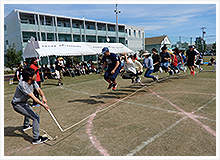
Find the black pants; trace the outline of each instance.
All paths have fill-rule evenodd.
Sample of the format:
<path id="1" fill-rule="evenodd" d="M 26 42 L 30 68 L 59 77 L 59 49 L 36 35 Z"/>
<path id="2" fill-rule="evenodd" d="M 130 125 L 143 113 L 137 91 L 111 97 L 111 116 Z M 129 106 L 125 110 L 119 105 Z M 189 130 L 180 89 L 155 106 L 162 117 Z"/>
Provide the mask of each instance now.
<path id="1" fill-rule="evenodd" d="M 124 79 L 134 79 L 132 78 L 137 77 L 135 76 L 137 75 L 132 72 L 126 72 L 128 73 L 124 73 L 122 77 Z"/>

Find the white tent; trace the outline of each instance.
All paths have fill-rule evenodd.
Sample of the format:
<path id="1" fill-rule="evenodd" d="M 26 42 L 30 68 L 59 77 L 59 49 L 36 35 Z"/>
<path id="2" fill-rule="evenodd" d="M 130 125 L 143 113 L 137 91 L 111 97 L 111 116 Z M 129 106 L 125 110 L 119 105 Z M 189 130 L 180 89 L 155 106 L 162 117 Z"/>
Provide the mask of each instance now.
<path id="1" fill-rule="evenodd" d="M 114 53 L 119 54 L 123 52 L 130 53 L 134 53 L 134 52 L 122 44 L 120 43 L 96 43 L 76 42 L 67 42 L 47 41 L 37 41 L 32 37 L 28 42 L 25 48 L 23 55 L 24 58 L 41 57 L 46 57 L 54 55 L 57 56 L 75 56 L 92 55 L 96 55 L 100 53 L 101 53 L 103 47 L 108 47 L 110 52 Z"/>
<path id="2" fill-rule="evenodd" d="M 101 53 L 103 47 L 108 47 L 110 52 L 117 54 L 119 54 L 123 52 L 130 53 L 134 53 L 134 51 L 133 51 L 122 44 L 120 43 L 86 43 L 87 45 L 97 53 Z"/>
<path id="3" fill-rule="evenodd" d="M 39 57 L 45 57 L 54 55 L 57 56 L 71 56 L 90 55 L 94 55 L 97 53 L 85 44 L 87 43 L 79 42 L 60 42 L 52 41 L 54 42 L 42 41 L 38 41 L 36 44 L 35 41 L 30 40 L 27 44 L 24 51 L 23 56 L 24 58 Z"/>

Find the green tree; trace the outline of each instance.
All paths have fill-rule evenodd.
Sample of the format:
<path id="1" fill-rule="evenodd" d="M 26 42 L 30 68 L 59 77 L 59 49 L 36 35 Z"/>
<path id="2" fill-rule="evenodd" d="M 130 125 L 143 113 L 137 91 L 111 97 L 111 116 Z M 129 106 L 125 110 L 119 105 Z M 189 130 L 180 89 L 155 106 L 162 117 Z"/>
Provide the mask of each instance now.
<path id="1" fill-rule="evenodd" d="M 6 57 L 6 61 L 5 66 L 10 68 L 12 71 L 14 66 L 15 67 L 19 65 L 22 59 L 22 51 L 18 51 L 18 53 L 15 48 L 16 47 L 14 43 L 13 43 L 12 47 L 10 44 L 9 47 L 7 50 Z"/>

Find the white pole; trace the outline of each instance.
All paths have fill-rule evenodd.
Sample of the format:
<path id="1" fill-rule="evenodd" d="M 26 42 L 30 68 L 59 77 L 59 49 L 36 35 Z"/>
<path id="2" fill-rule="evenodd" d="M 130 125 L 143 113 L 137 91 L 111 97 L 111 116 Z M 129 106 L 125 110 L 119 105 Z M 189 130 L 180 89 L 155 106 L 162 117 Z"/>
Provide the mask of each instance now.
<path id="1" fill-rule="evenodd" d="M 56 118 L 55 118 L 49 108 L 48 111 L 55 122 L 60 130 L 63 132 L 63 130 L 57 121 Z"/>

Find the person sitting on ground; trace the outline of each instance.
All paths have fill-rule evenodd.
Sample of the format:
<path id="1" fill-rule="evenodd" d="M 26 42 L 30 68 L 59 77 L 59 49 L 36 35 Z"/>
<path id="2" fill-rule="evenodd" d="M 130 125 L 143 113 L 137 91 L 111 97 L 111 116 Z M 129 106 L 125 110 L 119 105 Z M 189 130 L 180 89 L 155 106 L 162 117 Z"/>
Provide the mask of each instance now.
<path id="1" fill-rule="evenodd" d="M 81 74 L 80 70 L 80 66 L 78 62 L 77 61 L 75 68 L 75 74 L 76 76 L 80 76 Z"/>
<path id="2" fill-rule="evenodd" d="M 39 126 L 40 120 L 40 119 L 39 115 L 34 112 L 27 102 L 28 99 L 31 98 L 38 104 L 42 106 L 47 110 L 49 110 L 49 106 L 47 104 L 47 100 L 44 94 L 44 93 L 36 82 L 36 77 L 35 70 L 31 68 L 27 68 L 23 70 L 23 81 L 19 82 L 19 83 L 17 87 L 13 98 L 11 103 L 15 111 L 23 115 L 24 115 L 23 131 L 25 131 L 32 128 L 33 130 L 33 139 L 32 143 L 33 145 L 45 142 L 49 139 L 49 138 L 40 136 Z M 33 93 L 33 89 L 36 89 L 42 98 L 41 102 Z M 30 125 L 30 119 L 34 120 L 33 121 L 33 125 Z"/>
<path id="3" fill-rule="evenodd" d="M 86 65 L 84 62 L 85 61 L 82 61 L 80 67 L 80 71 L 81 75 L 85 75 L 86 73 L 86 68 L 87 70 Z"/>
<path id="4" fill-rule="evenodd" d="M 91 69 L 93 73 L 97 71 L 95 66 L 93 62 L 91 64 Z"/>
<path id="5" fill-rule="evenodd" d="M 144 75 L 144 77 L 148 78 L 152 78 L 154 81 L 158 81 L 158 77 L 154 76 L 151 75 L 152 72 L 153 74 L 154 69 L 153 62 L 153 58 L 152 60 L 151 55 L 148 51 L 144 51 L 143 56 L 145 57 L 144 60 L 144 68 L 146 68 L 147 69 Z"/>

